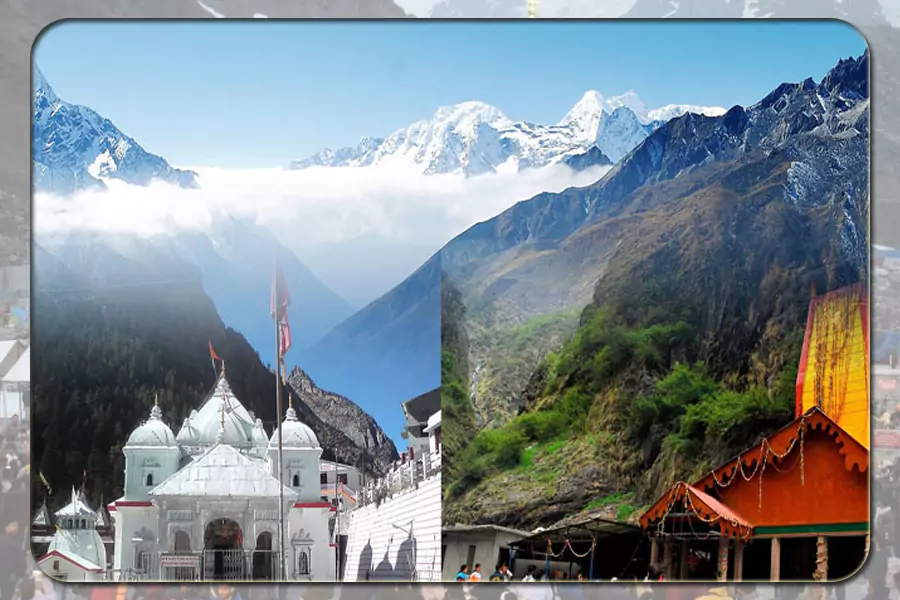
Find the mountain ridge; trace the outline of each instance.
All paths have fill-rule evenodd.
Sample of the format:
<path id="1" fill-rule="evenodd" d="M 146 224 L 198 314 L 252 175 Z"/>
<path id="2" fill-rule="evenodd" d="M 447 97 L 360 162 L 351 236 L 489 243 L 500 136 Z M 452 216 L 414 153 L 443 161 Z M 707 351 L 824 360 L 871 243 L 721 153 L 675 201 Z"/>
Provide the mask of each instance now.
<path id="1" fill-rule="evenodd" d="M 456 477 L 445 482 L 445 521 L 525 527 L 545 526 L 597 502 L 613 504 L 612 519 L 631 515 L 673 483 L 733 455 L 762 431 L 770 431 L 789 420 L 810 287 L 825 291 L 866 280 L 868 264 L 868 53 L 838 62 L 822 80 L 779 85 L 753 106 L 732 108 L 719 118 L 686 114 L 662 125 L 594 185 L 531 198 L 463 234 L 443 249 L 444 265 L 463 295 L 470 341 L 470 376 L 474 380 L 476 409 L 492 420 L 457 457 Z M 555 348 L 525 364 L 505 364 L 511 355 L 501 343 L 531 346 L 548 335 L 566 333 Z M 698 385 L 697 396 L 676 397 L 682 384 Z M 697 404 L 687 413 L 668 411 L 667 405 Z M 703 388 L 715 402 L 696 404 Z M 577 309 L 577 317 L 567 320 L 563 312 L 568 307 Z M 579 457 L 562 466 L 561 456 Z"/>
<path id="2" fill-rule="evenodd" d="M 354 399 L 364 410 L 376 406 L 397 406 L 396 414 L 383 419 L 380 424 L 393 435 L 400 435 L 404 421 L 399 407 L 401 403 L 440 386 L 440 278 L 441 270 L 440 255 L 435 254 L 405 280 L 334 328 L 316 344 L 289 357 L 289 363 L 298 365 L 325 388 Z"/>
<path id="3" fill-rule="evenodd" d="M 483 102 L 469 101 L 438 108 L 429 119 L 418 121 L 383 138 L 364 137 L 357 146 L 321 151 L 307 158 L 291 162 L 290 168 L 298 170 L 315 167 L 363 167 L 382 164 L 414 165 L 425 175 L 456 173 L 474 176 L 505 169 L 519 170 L 542 167 L 563 162 L 571 155 L 584 153 L 596 144 L 614 163 L 668 118 L 692 110 L 713 114 L 723 112 L 721 108 L 671 104 L 658 109 L 649 110 L 632 91 L 608 99 L 595 91 L 587 91 L 558 124 L 540 125 L 524 121 L 513 121 L 498 108 Z"/>
<path id="4" fill-rule="evenodd" d="M 249 220 L 215 213 L 208 229 L 177 229 L 169 234 L 151 236 L 161 250 L 178 254 L 185 261 L 199 268 L 204 275 L 204 285 L 212 297 L 222 318 L 232 327 L 246 335 L 263 356 L 274 362 L 274 344 L 268 343 L 269 322 L 268 308 L 271 278 L 277 256 L 290 289 L 302 289 L 305 293 L 294 298 L 294 321 L 297 347 L 312 345 L 335 326 L 354 313 L 351 304 L 327 286 L 268 230 Z M 104 178 L 120 179 L 135 185 L 148 185 L 154 178 L 187 188 L 200 187 L 196 173 L 172 169 L 163 158 L 146 153 L 138 143 L 90 108 L 69 104 L 60 100 L 39 70 L 35 68 L 35 100 L 33 118 L 35 166 L 45 174 L 35 176 L 35 188 L 40 191 L 69 196 L 85 188 L 105 189 Z M 48 234 L 57 241 L 40 238 L 51 253 L 56 245 L 72 250 L 77 238 L 84 244 L 102 244 L 115 237 L 120 248 L 128 243 L 124 236 L 110 232 L 85 234 L 65 238 L 65 234 Z M 98 156 L 108 161 L 91 175 Z M 136 246 L 142 245 L 134 233 Z M 120 157 L 115 151 L 124 147 Z"/>
<path id="5" fill-rule="evenodd" d="M 156 179 L 186 188 L 192 188 L 198 185 L 196 172 L 174 168 L 160 156 L 148 152 L 134 140 L 123 133 L 110 121 L 89 108 L 65 102 L 58 97 L 36 65 L 33 71 L 34 95 L 32 109 L 32 158 L 34 187 L 38 190 L 65 196 L 84 189 L 106 189 L 103 179 L 118 179 L 134 185 L 146 186 Z"/>
<path id="6" fill-rule="evenodd" d="M 343 433 L 360 448 L 370 453 L 382 468 L 400 457 L 394 444 L 371 415 L 346 397 L 319 388 L 308 374 L 299 367 L 294 367 L 288 376 L 288 382 L 300 400 L 324 423 L 341 423 Z"/>

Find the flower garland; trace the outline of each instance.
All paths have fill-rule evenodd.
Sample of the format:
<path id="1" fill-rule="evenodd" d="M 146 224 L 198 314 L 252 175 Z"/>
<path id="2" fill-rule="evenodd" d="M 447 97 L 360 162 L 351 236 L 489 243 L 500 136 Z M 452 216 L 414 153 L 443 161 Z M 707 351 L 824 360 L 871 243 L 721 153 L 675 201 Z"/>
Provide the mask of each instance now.
<path id="1" fill-rule="evenodd" d="M 817 540 L 816 565 L 816 569 L 814 573 L 814 580 L 816 581 L 823 582 L 827 580 L 828 550 L 828 545 L 827 538 L 823 536 L 819 536 Z"/>
<path id="2" fill-rule="evenodd" d="M 685 510 L 691 513 L 701 521 L 710 526 L 718 524 L 724 533 L 725 525 L 730 525 L 736 535 L 743 539 L 749 538 L 751 532 L 751 528 L 732 517 L 727 517 L 720 515 L 716 515 L 709 517 L 704 516 L 708 512 L 697 507 L 694 503 L 693 493 L 688 485 L 683 482 L 678 482 L 670 495 L 665 508 L 657 526 L 658 532 L 663 533 L 666 519 L 673 509 L 676 503 L 681 500 Z"/>
<path id="3" fill-rule="evenodd" d="M 778 453 L 771 445 L 768 439 L 764 438 L 760 445 L 759 456 L 755 461 L 755 467 L 749 477 L 744 470 L 744 456 L 737 457 L 737 465 L 735 469 L 746 482 L 750 482 L 759 473 L 759 495 L 758 510 L 762 511 L 763 483 L 763 475 L 771 457 L 775 457 L 772 463 L 773 468 L 781 472 L 786 472 L 792 469 L 780 469 L 776 463 L 785 461 L 799 442 L 800 458 L 800 471 L 801 485 L 805 485 L 805 454 L 804 447 L 805 431 L 807 427 L 807 420 L 805 415 L 800 418 L 796 437 L 792 438 L 786 450 L 782 453 Z M 719 479 L 714 468 L 711 473 L 715 485 L 723 489 L 730 487 L 739 478 L 732 476 L 726 483 Z"/>
<path id="4" fill-rule="evenodd" d="M 582 559 L 594 552 L 597 543 L 596 538 L 592 537 L 591 545 L 589 550 L 583 554 L 579 554 L 576 552 L 569 539 L 564 540 L 562 549 L 558 553 L 554 554 L 552 550 L 552 542 L 550 538 L 547 538 L 547 547 L 546 554 L 552 558 L 558 558 L 562 556 L 567 549 L 577 558 Z"/>

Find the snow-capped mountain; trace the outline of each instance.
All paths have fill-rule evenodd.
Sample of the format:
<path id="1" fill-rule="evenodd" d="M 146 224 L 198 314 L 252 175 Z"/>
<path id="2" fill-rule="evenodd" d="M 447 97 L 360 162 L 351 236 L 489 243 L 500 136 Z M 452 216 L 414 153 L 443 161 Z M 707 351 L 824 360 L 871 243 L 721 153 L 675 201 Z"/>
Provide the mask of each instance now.
<path id="1" fill-rule="evenodd" d="M 225 323 L 244 334 L 262 356 L 269 358 L 270 317 L 267 309 L 247 310 L 254 306 L 267 306 L 273 257 L 277 256 L 289 288 L 304 291 L 294 298 L 296 341 L 298 347 L 316 342 L 336 325 L 353 314 L 353 307 L 324 284 L 268 230 L 253 221 L 242 221 L 223 213 L 216 216 L 206 230 L 171 232 L 148 239 L 136 234 L 86 231 L 36 232 L 34 237 L 43 247 L 45 256 L 70 256 L 102 254 L 129 261 L 139 260 L 180 272 L 200 272 L 204 286 Z M 33 123 L 35 185 L 39 190 L 65 195 L 87 187 L 105 187 L 104 179 L 119 179 L 131 184 L 146 185 L 156 178 L 184 187 L 198 186 L 195 173 L 173 168 L 161 157 L 147 153 L 137 142 L 116 128 L 110 121 L 89 108 L 70 104 L 59 99 L 39 71 L 35 70 L 34 118 Z M 90 276 L 76 287 L 107 285 L 126 278 L 125 269 L 115 270 L 112 262 L 104 262 L 96 267 L 81 269 Z"/>
<path id="2" fill-rule="evenodd" d="M 895 27 L 900 26 L 900 13 L 894 0 L 743 0 L 612 0 L 601 2 L 594 0 L 538 0 L 537 16 L 541 18 L 614 18 L 621 17 L 668 18 L 838 18 L 857 25 L 872 26 L 883 25 L 886 21 Z M 527 2 L 522 0 L 402 0 L 398 4 L 419 17 L 442 18 L 522 18 L 527 16 Z"/>
<path id="3" fill-rule="evenodd" d="M 39 70 L 34 68 L 34 91 L 32 111 L 32 155 L 35 189 L 65 196 L 80 189 L 105 187 L 104 179 L 118 179 L 135 185 L 147 185 L 158 179 L 185 187 L 195 187 L 197 174 L 193 172 L 174 168 L 159 156 L 149 153 L 112 123 L 89 108 L 68 103 L 59 98 Z"/>
<path id="4" fill-rule="evenodd" d="M 672 104 L 650 111 L 633 91 L 607 99 L 597 91 L 588 91 L 558 124 L 544 125 L 512 120 L 499 109 L 483 102 L 471 101 L 439 108 L 430 119 L 419 121 L 384 138 L 365 137 L 357 147 L 347 147 L 334 151 L 326 149 L 308 158 L 290 163 L 293 170 L 317 166 L 338 167 L 351 166 L 358 167 L 387 163 L 416 164 L 424 174 L 462 173 L 470 177 L 499 170 L 536 168 L 566 161 L 568 157 L 584 154 L 595 146 L 613 162 L 617 162 L 665 121 L 688 112 L 717 116 L 725 113 L 723 108 Z"/>
<path id="5" fill-rule="evenodd" d="M 527 16 L 527 2 L 523 0 L 439 0 L 431 2 L 430 7 L 426 9 L 423 2 L 413 2 L 409 0 L 397 2 L 405 9 L 412 12 L 418 16 L 436 18 L 523 18 Z M 539 0 L 537 8 L 538 16 L 547 18 L 600 17 L 614 18 L 623 15 L 635 4 L 636 0 L 610 0 L 602 2 L 595 0 Z"/>

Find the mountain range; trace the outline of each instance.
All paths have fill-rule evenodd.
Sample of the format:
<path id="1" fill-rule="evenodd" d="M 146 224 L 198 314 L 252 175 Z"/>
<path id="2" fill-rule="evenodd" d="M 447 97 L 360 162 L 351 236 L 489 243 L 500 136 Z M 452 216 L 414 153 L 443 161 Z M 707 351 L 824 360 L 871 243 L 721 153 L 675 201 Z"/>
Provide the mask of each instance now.
<path id="1" fill-rule="evenodd" d="M 547 18 L 730 18 L 838 18 L 852 23 L 870 26 L 886 24 L 887 20 L 895 23 L 900 15 L 889 0 L 865 0 L 850 2 L 839 0 L 824 2 L 808 0 L 727 0 L 707 1 L 681 0 L 677 2 L 666 0 L 617 0 L 601 3 L 584 0 L 539 0 L 537 4 L 538 17 Z M 527 2 L 519 0 L 440 0 L 431 3 L 416 2 L 421 17 L 442 18 L 522 18 L 527 16 Z"/>
<path id="2" fill-rule="evenodd" d="M 293 253 L 283 246 L 269 230 L 249 220 L 216 214 L 209 230 L 182 230 L 171 235 L 155 236 L 152 244 L 197 267 L 203 275 L 203 284 L 226 323 L 246 336 L 263 357 L 274 363 L 274 336 L 268 309 L 272 274 L 276 259 L 284 273 L 289 289 L 304 290 L 294 298 L 293 311 L 296 344 L 300 347 L 311 345 L 354 311 L 349 302 L 325 286 Z M 59 98 L 39 70 L 35 67 L 33 120 L 34 188 L 38 192 L 67 196 L 81 189 L 105 188 L 104 180 L 121 180 L 130 184 L 145 186 L 157 179 L 182 187 L 197 187 L 199 181 L 196 173 L 173 168 L 164 158 L 149 153 L 107 119 L 88 108 L 67 103 Z M 78 245 L 115 244 L 114 251 L 135 258 L 146 246 L 133 236 L 102 233 L 43 236 L 38 231 L 36 239 L 48 253 L 59 255 L 75 251 Z"/>
<path id="3" fill-rule="evenodd" d="M 438 357 L 439 261 L 433 258 L 399 285 L 370 304 L 365 312 L 352 318 L 353 309 L 348 302 L 323 285 L 295 254 L 286 249 L 269 230 L 253 222 L 219 214 L 207 230 L 187 230 L 144 237 L 125 233 L 78 231 L 37 234 L 35 268 L 54 290 L 91 290 L 98 293 L 132 285 L 138 272 L 154 285 L 176 287 L 199 277 L 221 320 L 247 340 L 264 362 L 274 363 L 273 327 L 269 311 L 271 281 L 276 257 L 292 295 L 290 314 L 294 343 L 287 360 L 298 365 L 316 382 L 379 413 L 398 433 L 402 419 L 398 404 L 439 385 Z M 134 174 L 147 173 L 153 165 L 169 165 L 161 158 L 148 153 L 94 111 L 62 102 L 42 77 L 37 79 L 35 123 L 43 140 L 66 139 L 68 143 L 53 154 L 56 177 L 36 180 L 37 191 L 63 194 L 74 189 L 102 185 L 104 178 L 121 178 L 137 186 L 150 183 Z M 113 170 L 97 172 L 96 183 L 78 175 L 107 155 L 95 136 L 105 143 L 125 139 L 132 155 L 146 160 L 120 161 Z M 359 433 L 352 437 L 377 449 L 383 435 Z M 71 113 L 64 119 L 46 117 L 64 110 Z M 357 422 L 360 415 L 358 407 L 347 412 Z M 162 306 L 154 319 L 166 319 Z M 329 423 L 343 424 L 332 414 Z M 63 188 L 52 185 L 60 181 L 67 182 Z M 94 123 L 103 123 L 102 135 Z M 371 429 L 372 423 L 359 425 Z"/>
<path id="4" fill-rule="evenodd" d="M 120 235 L 82 233 L 38 238 L 45 256 L 60 258 L 102 247 L 106 257 L 143 262 L 158 253 L 197 269 L 222 321 L 245 337 L 265 362 L 273 362 L 268 300 L 273 257 L 277 256 L 294 295 L 290 313 L 295 342 L 288 359 L 324 387 L 369 408 L 391 406 L 436 387 L 440 380 L 438 365 L 441 256 L 436 255 L 402 282 L 354 314 L 350 304 L 326 287 L 262 225 L 220 214 L 207 231 L 186 231 L 139 240 Z M 453 164 L 472 174 L 502 167 L 503 161 L 540 165 L 560 160 L 577 171 L 611 162 L 660 126 L 662 119 L 691 110 L 716 114 L 722 109 L 672 105 L 649 111 L 633 92 L 609 99 L 596 92 L 587 92 L 557 125 L 537 126 L 509 121 L 499 110 L 482 103 L 469 103 L 436 111 L 442 118 L 427 126 L 421 123 L 407 128 L 408 133 L 430 128 L 441 135 L 420 134 L 432 141 L 432 172 L 448 171 Z M 37 191 L 61 193 L 84 186 L 101 185 L 105 178 L 119 178 L 137 185 L 146 185 L 146 173 L 180 173 L 160 157 L 146 153 L 139 144 L 92 110 L 68 104 L 58 98 L 47 81 L 36 71 L 34 126 L 42 140 L 65 139 L 68 143 L 51 152 L 53 160 L 36 153 L 35 169 L 44 161 L 53 164 L 55 177 L 36 180 Z M 468 127 L 486 139 L 504 134 L 523 140 L 513 154 L 495 153 L 483 162 L 473 161 L 475 146 L 458 146 L 453 157 L 437 140 L 460 139 L 457 132 Z M 110 145 L 126 144 L 135 160 L 112 162 L 115 168 L 97 169 L 97 165 L 108 165 L 109 152 L 94 139 L 98 135 Z M 366 165 L 393 158 L 383 152 L 393 144 L 408 150 L 416 145 L 408 135 L 404 146 L 399 137 L 378 146 L 383 153 Z M 101 280 L 114 286 L 115 276 L 92 271 L 92 285 Z M 400 426 L 400 414 L 385 416 L 392 430 Z M 175 177 L 174 184 L 201 185 L 194 175 L 188 184 Z M 51 116 L 66 111 L 66 119 Z"/>
<path id="5" fill-rule="evenodd" d="M 469 177 L 505 170 L 519 170 L 569 162 L 575 156 L 583 155 L 596 146 L 613 164 L 668 119 L 689 112 L 712 115 L 723 114 L 722 108 L 672 104 L 656 109 L 648 109 L 634 91 L 608 98 L 596 91 L 587 91 L 558 124 L 542 125 L 512 120 L 499 109 L 483 102 L 473 101 L 438 108 L 430 119 L 418 121 L 384 138 L 365 137 L 357 146 L 334 150 L 326 149 L 310 157 L 292 162 L 291 169 L 304 169 L 312 167 L 362 167 L 385 164 L 413 165 L 424 174 L 461 173 Z"/>
<path id="6" fill-rule="evenodd" d="M 464 303 L 470 366 L 467 381 L 481 422 L 466 427 L 487 427 L 458 455 L 455 478 L 445 480 L 445 521 L 524 526 L 546 525 L 604 497 L 629 498 L 631 513 L 679 478 L 690 479 L 693 468 L 729 458 L 764 431 L 772 431 L 789 419 L 810 288 L 826 290 L 866 280 L 868 267 L 869 198 L 869 53 L 838 62 L 822 80 L 780 84 L 753 106 L 736 106 L 719 116 L 684 114 L 661 125 L 594 184 L 556 194 L 540 194 L 461 234 L 442 249 L 442 263 Z M 740 424 L 724 435 L 712 434 L 713 424 L 684 424 L 663 409 L 644 405 L 665 392 L 659 386 L 696 360 L 704 366 L 691 376 L 709 379 L 731 404 L 701 410 L 709 418 Z M 583 458 L 561 467 L 558 453 Z M 531 465 L 523 477 L 522 460 Z"/>
<path id="7" fill-rule="evenodd" d="M 657 129 L 594 185 L 557 194 L 543 194 L 518 204 L 493 219 L 476 225 L 450 242 L 442 251 L 444 267 L 462 289 L 473 320 L 472 364 L 479 364 L 483 353 L 490 353 L 490 340 L 479 346 L 477 330 L 486 330 L 485 340 L 497 339 L 496 330 L 520 326 L 537 317 L 551 314 L 577 316 L 569 310 L 585 306 L 594 297 L 596 284 L 622 256 L 637 261 L 651 244 L 644 236 L 656 237 L 655 233 L 640 230 L 648 219 L 644 214 L 666 198 L 690 197 L 712 187 L 738 188 L 745 194 L 751 182 L 758 186 L 771 177 L 762 190 L 804 208 L 827 205 L 846 195 L 849 212 L 862 211 L 861 198 L 867 198 L 868 56 L 840 62 L 818 85 L 812 80 L 782 84 L 756 104 L 747 108 L 736 106 L 717 118 L 685 113 Z M 861 214 L 865 224 L 856 219 L 846 219 L 839 247 L 859 253 L 860 234 L 867 224 L 867 214 Z M 499 413 L 508 416 L 517 408 L 507 401 L 517 391 L 501 386 L 498 392 L 508 403 Z M 494 393 L 486 389 L 481 410 L 494 414 Z M 865 265 L 865 255 L 844 258 Z M 481 375 L 496 381 L 490 372 Z"/>

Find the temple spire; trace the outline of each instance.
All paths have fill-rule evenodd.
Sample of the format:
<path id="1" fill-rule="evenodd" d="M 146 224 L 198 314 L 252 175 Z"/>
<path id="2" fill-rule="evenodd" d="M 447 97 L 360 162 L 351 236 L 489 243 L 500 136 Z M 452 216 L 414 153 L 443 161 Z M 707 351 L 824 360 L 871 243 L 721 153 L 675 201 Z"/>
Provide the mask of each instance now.
<path id="1" fill-rule="evenodd" d="M 223 402 L 220 412 L 220 427 L 217 438 L 217 443 L 223 443 L 225 440 L 225 403 Z"/>
<path id="2" fill-rule="evenodd" d="M 160 420 L 162 415 L 158 400 L 158 393 L 156 393 L 154 399 L 154 403 L 150 413 L 152 419 L 156 420 Z"/>

